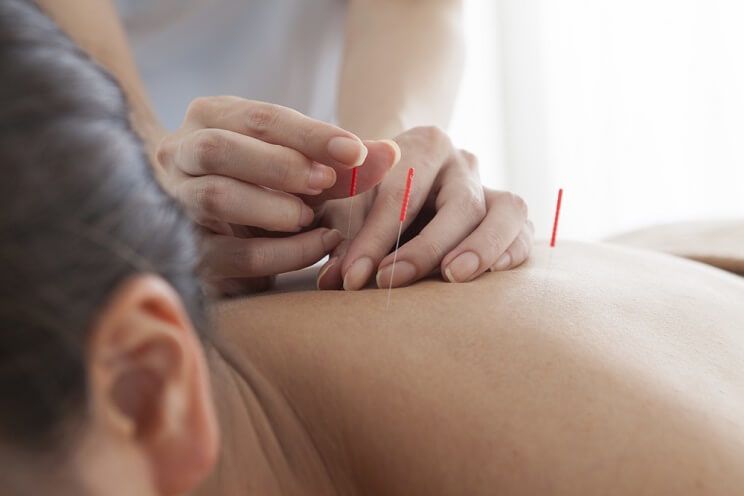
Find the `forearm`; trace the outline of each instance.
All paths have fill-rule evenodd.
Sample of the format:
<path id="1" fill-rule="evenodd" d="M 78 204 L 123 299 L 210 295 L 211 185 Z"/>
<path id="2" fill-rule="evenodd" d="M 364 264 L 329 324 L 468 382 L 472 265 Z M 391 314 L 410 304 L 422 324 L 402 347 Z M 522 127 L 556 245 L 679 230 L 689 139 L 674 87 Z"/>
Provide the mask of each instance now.
<path id="1" fill-rule="evenodd" d="M 338 117 L 341 126 L 365 138 L 391 137 L 409 128 L 420 125 L 436 125 L 446 129 L 450 118 L 463 66 L 463 45 L 461 25 L 461 0 L 352 0 L 349 6 L 345 50 L 339 90 Z"/>
<path id="2" fill-rule="evenodd" d="M 38 4 L 59 24 L 62 29 L 94 59 L 114 76 L 123 88 L 132 109 L 132 123 L 145 142 L 151 157 L 164 132 L 152 108 L 140 78 L 122 26 L 115 8 L 110 0 L 37 0 Z"/>

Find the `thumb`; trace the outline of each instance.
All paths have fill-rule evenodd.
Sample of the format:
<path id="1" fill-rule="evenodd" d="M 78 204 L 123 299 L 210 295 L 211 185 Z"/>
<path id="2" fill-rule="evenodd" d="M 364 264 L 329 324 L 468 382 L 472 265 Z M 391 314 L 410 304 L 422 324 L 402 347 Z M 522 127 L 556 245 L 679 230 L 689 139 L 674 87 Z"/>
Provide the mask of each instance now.
<path id="1" fill-rule="evenodd" d="M 401 153 L 397 143 L 391 140 L 370 141 L 364 142 L 368 152 L 366 159 L 357 169 L 357 185 L 356 194 L 360 194 L 373 188 L 383 180 L 392 167 L 396 165 L 400 159 Z M 350 188 L 354 169 L 345 169 L 337 171 L 337 180 L 333 186 L 325 190 L 321 194 L 313 196 L 302 196 L 303 201 L 312 206 L 328 200 L 350 197 Z"/>
<path id="2" fill-rule="evenodd" d="M 320 270 L 317 277 L 316 283 L 318 290 L 340 290 L 343 286 L 343 279 L 341 269 L 341 263 L 344 257 L 350 242 L 349 240 L 343 240 L 330 254 L 329 260 L 326 263 Z"/>

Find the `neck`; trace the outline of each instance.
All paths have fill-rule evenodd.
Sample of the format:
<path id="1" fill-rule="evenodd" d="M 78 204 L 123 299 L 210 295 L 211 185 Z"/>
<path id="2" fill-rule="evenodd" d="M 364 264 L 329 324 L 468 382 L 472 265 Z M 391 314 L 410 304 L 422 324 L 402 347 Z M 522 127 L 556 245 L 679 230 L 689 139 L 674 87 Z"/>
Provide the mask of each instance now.
<path id="1" fill-rule="evenodd" d="M 301 418 L 283 394 L 244 354 L 236 352 L 234 346 L 224 345 L 218 341 L 206 348 L 212 378 L 213 392 L 220 422 L 222 448 L 219 462 L 213 474 L 196 495 L 203 495 L 255 493 L 269 496 L 283 494 L 333 494 L 337 492 L 323 457 Z"/>
<path id="2" fill-rule="evenodd" d="M 65 465 L 65 470 L 55 470 L 45 466 L 37 461 L 24 458 L 20 463 L 17 456 L 7 457 L 3 453 L 0 457 L 0 464 L 3 468 L 0 472 L 0 488 L 2 488 L 2 494 L 17 496 L 27 496 L 39 494 L 54 494 L 62 496 L 71 496 L 75 494 L 89 494 L 81 492 L 81 481 L 74 478 L 77 474 L 70 468 Z M 29 467 L 34 467 L 34 470 L 29 470 Z"/>
<path id="3" fill-rule="evenodd" d="M 148 468 L 136 453 L 120 445 L 109 443 L 106 437 L 88 432 L 72 443 L 69 453 L 62 448 L 59 454 L 49 449 L 42 453 L 15 452 L 7 453 L 0 449 L 0 485 L 3 495 L 27 496 L 43 494 L 53 494 L 57 496 L 95 496 L 154 495 L 155 491 L 148 476 Z"/>

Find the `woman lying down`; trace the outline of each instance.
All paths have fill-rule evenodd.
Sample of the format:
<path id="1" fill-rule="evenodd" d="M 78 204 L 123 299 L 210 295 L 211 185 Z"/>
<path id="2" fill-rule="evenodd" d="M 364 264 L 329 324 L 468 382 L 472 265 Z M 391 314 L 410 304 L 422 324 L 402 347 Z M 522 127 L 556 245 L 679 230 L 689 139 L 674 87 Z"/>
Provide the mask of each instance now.
<path id="1" fill-rule="evenodd" d="M 0 484 L 3 494 L 107 495 L 438 494 L 741 494 L 744 483 L 744 282 L 729 273 L 669 256 L 597 245 L 564 244 L 551 253 L 539 249 L 522 268 L 459 285 L 428 281 L 395 292 L 387 311 L 384 291 L 283 293 L 233 301 L 213 308 L 207 325 L 194 272 L 194 247 L 188 220 L 154 184 L 118 88 L 34 9 L 16 8 L 13 27 L 0 28 L 0 153 L 3 170 L 0 195 L 0 320 Z"/>

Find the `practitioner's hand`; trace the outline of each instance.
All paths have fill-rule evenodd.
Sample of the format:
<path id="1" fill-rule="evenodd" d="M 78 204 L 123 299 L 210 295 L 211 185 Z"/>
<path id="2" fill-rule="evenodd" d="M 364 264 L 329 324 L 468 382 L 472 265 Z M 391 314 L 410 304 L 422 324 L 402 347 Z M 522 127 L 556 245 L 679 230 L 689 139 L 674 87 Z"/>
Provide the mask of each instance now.
<path id="1" fill-rule="evenodd" d="M 483 188 L 479 177 L 476 158 L 470 153 L 454 148 L 446 134 L 435 127 L 411 129 L 395 138 L 401 150 L 401 165 L 392 171 L 379 186 L 355 198 L 352 220 L 352 240 L 339 244 L 319 274 L 318 288 L 360 290 L 375 274 L 378 286 L 387 287 L 390 282 L 394 247 L 399 227 L 399 213 L 408 166 L 416 169 L 405 229 L 412 227 L 405 237 L 412 238 L 400 247 L 393 282 L 394 287 L 405 286 L 438 270 L 451 282 L 471 281 L 487 270 L 507 270 L 523 263 L 531 250 L 533 231 L 525 202 L 517 195 Z M 324 225 L 345 231 L 348 221 L 348 199 L 331 203 L 325 214 Z"/>
<path id="2" fill-rule="evenodd" d="M 311 265 L 335 248 L 343 240 L 340 231 L 324 228 L 312 229 L 316 213 L 326 200 L 346 196 L 352 168 L 361 164 L 365 167 L 364 181 L 358 183 L 361 192 L 379 183 L 390 168 L 398 149 L 392 142 L 363 142 L 354 135 L 335 126 L 311 119 L 293 110 L 275 105 L 232 97 L 209 97 L 195 100 L 190 106 L 180 129 L 163 140 L 158 148 L 157 157 L 164 186 L 185 208 L 195 222 L 204 228 L 204 264 L 206 277 L 224 292 L 232 293 L 265 288 L 273 275 Z"/>

